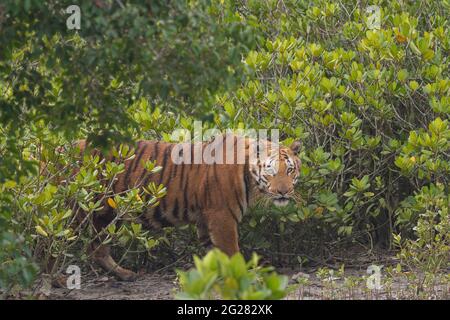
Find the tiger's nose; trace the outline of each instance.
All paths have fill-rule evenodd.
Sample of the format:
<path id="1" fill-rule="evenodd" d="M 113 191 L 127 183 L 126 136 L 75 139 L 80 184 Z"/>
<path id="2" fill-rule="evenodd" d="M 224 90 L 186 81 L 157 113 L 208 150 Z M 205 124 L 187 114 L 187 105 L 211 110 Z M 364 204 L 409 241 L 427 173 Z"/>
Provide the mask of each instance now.
<path id="1" fill-rule="evenodd" d="M 291 191 L 291 190 L 292 189 L 287 186 L 280 186 L 277 191 L 279 195 L 283 196 L 287 194 Z"/>

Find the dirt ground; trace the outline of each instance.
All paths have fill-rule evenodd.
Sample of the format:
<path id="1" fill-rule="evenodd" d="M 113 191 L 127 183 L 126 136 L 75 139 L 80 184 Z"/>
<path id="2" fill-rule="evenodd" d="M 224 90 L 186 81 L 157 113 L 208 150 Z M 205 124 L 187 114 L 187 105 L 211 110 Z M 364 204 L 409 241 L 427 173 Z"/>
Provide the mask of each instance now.
<path id="1" fill-rule="evenodd" d="M 115 278 L 106 276 L 100 277 L 90 277 L 81 283 L 81 289 L 77 289 L 71 290 L 63 288 L 56 288 L 47 285 L 47 290 L 45 293 L 48 299 L 103 300 L 149 300 L 147 299 L 158 300 L 173 299 L 174 293 L 176 286 L 176 278 L 175 274 L 147 274 L 140 276 L 138 280 L 130 282 L 117 281 Z"/>
<path id="2" fill-rule="evenodd" d="M 424 284 L 419 281 L 422 277 L 417 273 L 403 271 L 399 273 L 392 272 L 398 262 L 394 255 L 373 253 L 367 254 L 367 251 L 359 251 L 352 249 L 344 253 L 336 252 L 338 259 L 295 268 L 276 268 L 277 273 L 289 276 L 289 292 L 286 299 L 295 300 L 354 299 L 450 299 L 450 269 L 442 274 L 434 276 L 433 283 Z M 30 292 L 12 293 L 11 299 L 41 299 L 62 300 L 66 299 L 83 300 L 158 300 L 174 299 L 178 287 L 175 269 L 187 270 L 193 266 L 190 254 L 180 254 L 167 263 L 158 265 L 153 271 L 143 269 L 139 271 L 140 277 L 134 282 L 127 282 L 119 281 L 111 275 L 92 265 L 86 266 L 81 271 L 81 278 L 80 289 L 74 289 L 70 290 L 64 287 L 55 287 L 48 275 L 40 276 Z M 374 289 L 368 289 L 368 266 L 375 265 L 382 266 L 380 280 L 381 287 Z M 341 273 L 339 269 L 344 264 L 346 269 Z M 67 282 L 61 281 L 63 285 Z"/>
<path id="3" fill-rule="evenodd" d="M 437 284 L 420 296 L 413 286 L 409 285 L 405 277 L 396 279 L 390 284 L 383 283 L 380 290 L 368 290 L 366 283 L 367 274 L 364 270 L 347 270 L 342 278 L 332 276 L 327 279 L 320 279 L 315 272 L 295 272 L 288 270 L 279 272 L 288 275 L 293 286 L 286 299 L 297 300 L 352 299 L 450 299 L 450 288 L 448 284 Z M 42 278 L 35 288 L 34 295 L 41 299 L 110 300 L 148 300 L 173 299 L 177 286 L 175 273 L 165 273 L 163 274 L 143 274 L 136 282 L 122 282 L 108 276 L 88 275 L 83 278 L 80 289 L 69 290 L 64 288 L 54 288 L 46 278 Z M 352 278 L 360 279 L 358 285 L 349 288 L 347 281 Z M 298 279 L 309 279 L 302 282 Z M 299 281 L 304 285 L 298 285 Z"/>

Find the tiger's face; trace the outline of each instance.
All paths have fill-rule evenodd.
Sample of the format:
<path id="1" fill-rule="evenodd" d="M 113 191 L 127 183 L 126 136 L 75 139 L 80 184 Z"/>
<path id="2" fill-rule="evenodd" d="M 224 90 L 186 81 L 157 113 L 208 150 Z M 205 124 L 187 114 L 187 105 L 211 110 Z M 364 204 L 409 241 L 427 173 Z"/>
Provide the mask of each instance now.
<path id="1" fill-rule="evenodd" d="M 269 143 L 267 155 L 264 159 L 259 159 L 250 168 L 251 173 L 256 182 L 258 189 L 272 199 L 273 203 L 277 206 L 284 206 L 288 204 L 290 199 L 294 193 L 294 188 L 298 181 L 300 167 L 301 163 L 297 155 L 300 150 L 300 142 L 297 141 L 292 144 L 290 148 L 275 146 Z"/>

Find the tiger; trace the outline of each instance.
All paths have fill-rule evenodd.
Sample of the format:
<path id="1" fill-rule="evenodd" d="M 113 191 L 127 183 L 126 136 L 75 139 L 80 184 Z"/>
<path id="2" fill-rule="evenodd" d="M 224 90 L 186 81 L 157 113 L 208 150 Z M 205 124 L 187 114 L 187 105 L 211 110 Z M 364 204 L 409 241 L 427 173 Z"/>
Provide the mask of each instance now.
<path id="1" fill-rule="evenodd" d="M 284 147 L 268 140 L 260 140 L 257 144 L 255 139 L 236 135 L 225 134 L 212 141 L 186 144 L 165 142 L 154 140 L 140 140 L 135 144 L 135 157 L 124 161 L 124 170 L 113 183 L 113 192 L 120 193 L 140 185 L 145 185 L 151 181 L 166 186 L 166 194 L 160 201 L 158 206 L 145 210 L 139 219 L 145 229 L 160 229 L 164 227 L 191 224 L 196 226 L 200 243 L 213 246 L 230 256 L 239 252 L 238 235 L 238 225 L 246 211 L 261 198 L 269 199 L 277 206 L 286 206 L 294 193 L 294 188 L 298 181 L 301 163 L 298 154 L 301 147 L 300 141 L 294 141 L 290 147 Z M 111 256 L 110 247 L 96 239 L 90 246 L 90 255 L 94 262 L 123 281 L 134 281 L 137 277 L 136 273 L 119 265 Z M 195 148 L 200 146 L 201 151 L 211 149 L 214 143 L 214 152 L 218 150 L 223 156 L 232 155 L 233 161 L 239 158 L 237 146 L 243 146 L 243 161 L 234 161 L 230 164 L 218 161 L 195 163 Z M 108 205 L 106 200 L 103 209 L 93 215 L 93 226 L 98 233 L 112 223 L 115 217 L 114 208 Z M 148 175 L 144 167 L 145 161 L 153 161 L 162 168 L 158 173 Z M 77 142 L 81 154 L 89 148 L 85 139 Z M 187 160 L 180 163 L 173 160 L 175 154 Z"/>

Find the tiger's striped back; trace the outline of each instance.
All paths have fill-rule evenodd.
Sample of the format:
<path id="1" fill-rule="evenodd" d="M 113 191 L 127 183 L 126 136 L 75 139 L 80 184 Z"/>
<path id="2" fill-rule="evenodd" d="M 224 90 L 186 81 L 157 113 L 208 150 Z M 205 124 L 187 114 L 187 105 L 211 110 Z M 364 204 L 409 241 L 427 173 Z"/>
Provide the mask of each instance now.
<path id="1" fill-rule="evenodd" d="M 248 194 L 250 190 L 250 180 L 245 171 L 245 165 L 238 165 L 232 166 L 224 164 L 174 164 L 171 157 L 175 144 L 155 141 L 140 141 L 137 146 L 135 158 L 125 163 L 125 173 L 118 177 L 114 192 L 120 192 L 136 186 L 147 185 L 150 181 L 167 186 L 167 195 L 161 200 L 160 205 L 144 214 L 144 220 L 154 227 L 160 227 L 190 223 L 197 223 L 204 218 L 202 214 L 206 209 L 226 206 L 233 218 L 239 221 L 248 204 Z M 162 166 L 161 171 L 155 174 L 147 174 L 142 164 L 148 160 L 156 161 L 157 165 Z M 190 148 L 194 159 L 194 148 Z"/>
<path id="2" fill-rule="evenodd" d="M 208 164 L 194 164 L 194 153 L 195 147 L 190 148 L 190 163 L 175 164 L 172 160 L 172 153 L 176 144 L 149 140 L 140 140 L 136 145 L 134 158 L 124 162 L 125 168 L 124 172 L 117 176 L 117 180 L 113 185 L 113 193 L 120 193 L 135 187 L 146 186 L 151 182 L 164 185 L 167 190 L 166 196 L 162 198 L 159 205 L 154 208 L 149 209 L 141 215 L 141 222 L 146 226 L 156 228 L 181 225 L 191 223 L 202 224 L 209 209 L 220 208 L 226 211 L 236 222 L 240 221 L 251 200 L 254 187 L 250 177 L 248 163 L 240 164 L 222 164 L 218 163 Z M 104 211 L 98 214 L 106 224 L 114 218 L 113 209 L 106 204 Z M 163 168 L 157 173 L 148 173 L 143 164 L 150 160 Z M 84 140 L 78 143 L 83 153 L 87 145 Z M 201 143 L 201 152 L 207 147 L 209 143 Z M 227 152 L 224 145 L 224 155 Z M 233 152 L 237 152 L 236 148 Z"/>

